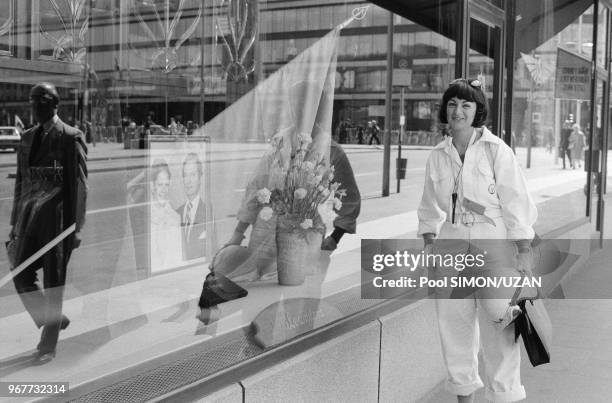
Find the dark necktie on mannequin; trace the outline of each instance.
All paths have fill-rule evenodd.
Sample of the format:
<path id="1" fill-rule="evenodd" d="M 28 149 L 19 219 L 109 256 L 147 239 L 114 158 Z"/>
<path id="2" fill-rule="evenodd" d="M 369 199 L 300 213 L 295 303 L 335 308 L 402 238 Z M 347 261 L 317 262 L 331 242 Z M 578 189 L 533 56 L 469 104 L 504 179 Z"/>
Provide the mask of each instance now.
<path id="1" fill-rule="evenodd" d="M 33 160 L 33 158 L 37 153 L 39 149 L 42 142 L 43 134 L 44 134 L 43 127 L 41 124 L 38 129 L 35 131 L 33 140 L 30 152 L 30 165 L 32 164 Z"/>
<path id="2" fill-rule="evenodd" d="M 185 208 L 184 229 L 185 237 L 188 237 L 190 231 L 191 219 L 191 210 L 192 206 L 190 201 L 189 200 L 186 204 Z"/>

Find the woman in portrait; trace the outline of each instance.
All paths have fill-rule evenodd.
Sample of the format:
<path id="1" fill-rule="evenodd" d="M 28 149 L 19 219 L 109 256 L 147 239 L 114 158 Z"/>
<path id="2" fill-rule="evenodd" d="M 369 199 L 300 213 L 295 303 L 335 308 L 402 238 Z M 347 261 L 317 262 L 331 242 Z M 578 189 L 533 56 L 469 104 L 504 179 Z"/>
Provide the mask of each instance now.
<path id="1" fill-rule="evenodd" d="M 150 216 L 150 243 L 151 271 L 161 270 L 171 268 L 179 265 L 182 259 L 181 232 L 181 222 L 179 214 L 172 207 L 168 198 L 171 176 L 170 170 L 167 163 L 162 160 L 156 160 L 151 167 L 151 193 Z"/>
<path id="2" fill-rule="evenodd" d="M 531 242 L 535 234 L 532 227 L 537 217 L 537 209 L 528 191 L 525 178 L 511 148 L 484 126 L 487 116 L 487 101 L 480 80 L 459 79 L 452 82 L 443 95 L 439 114 L 440 122 L 448 125 L 450 136 L 434 147 L 427 161 L 424 190 L 418 211 L 419 225 L 418 234 L 424 238 L 426 255 L 480 255 L 483 260 L 482 266 L 471 270 L 445 266 L 432 268 L 436 278 L 479 276 L 497 278 L 532 274 Z M 515 340 L 513 320 L 519 313 L 519 308 L 508 306 L 515 288 L 484 288 L 470 289 L 448 288 L 436 290 L 436 306 L 443 357 L 447 368 L 447 389 L 458 397 L 458 402 L 472 402 L 475 390 L 485 386 L 485 399 L 497 402 L 510 402 L 525 399 L 525 390 L 520 379 L 520 346 Z M 483 353 L 485 383 L 479 377 L 478 354 L 481 348 Z"/>

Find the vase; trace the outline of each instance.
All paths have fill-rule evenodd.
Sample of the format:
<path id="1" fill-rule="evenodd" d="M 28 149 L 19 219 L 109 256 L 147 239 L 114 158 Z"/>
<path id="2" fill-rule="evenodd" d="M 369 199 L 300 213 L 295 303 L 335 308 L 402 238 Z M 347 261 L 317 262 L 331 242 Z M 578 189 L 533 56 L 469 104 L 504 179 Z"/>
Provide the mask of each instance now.
<path id="1" fill-rule="evenodd" d="M 320 249 L 323 235 L 320 231 L 313 229 L 302 229 L 297 221 L 285 218 L 279 218 L 278 223 L 276 236 L 277 256 L 277 265 L 278 283 L 281 285 L 301 285 L 305 280 L 306 275 L 313 274 L 318 266 L 320 254 Z"/>

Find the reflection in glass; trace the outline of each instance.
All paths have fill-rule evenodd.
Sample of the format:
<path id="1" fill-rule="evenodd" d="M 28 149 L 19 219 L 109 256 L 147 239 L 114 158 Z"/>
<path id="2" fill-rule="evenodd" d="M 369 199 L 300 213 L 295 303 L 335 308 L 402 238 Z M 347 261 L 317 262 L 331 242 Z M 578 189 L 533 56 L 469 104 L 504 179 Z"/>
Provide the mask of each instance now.
<path id="1" fill-rule="evenodd" d="M 14 27 L 13 10 L 13 0 L 0 0 L 0 9 L 4 11 L 0 17 L 0 54 L 10 55 L 12 51 L 13 41 L 13 31 Z"/>
<path id="2" fill-rule="evenodd" d="M 163 160 L 155 160 L 151 168 L 151 187 L 152 191 L 151 195 L 150 218 L 150 246 L 151 258 L 150 262 L 151 272 L 154 273 L 175 267 L 181 262 L 181 219 L 179 215 L 171 205 L 169 199 L 169 192 L 171 176 L 170 170 L 167 163 Z"/>
<path id="3" fill-rule="evenodd" d="M 539 210 L 539 223 L 577 221 L 585 216 L 587 201 L 585 190 L 585 161 L 579 161 L 581 142 L 579 131 L 584 132 L 584 140 L 587 145 L 590 134 L 590 66 L 588 48 L 582 45 L 593 27 L 588 27 L 592 7 L 579 16 L 572 16 L 569 24 L 556 34 L 553 30 L 556 19 L 569 17 L 556 13 L 550 2 L 544 2 L 545 12 L 537 31 L 540 36 L 548 39 L 533 49 L 517 51 L 514 75 L 514 91 L 512 115 L 512 143 L 518 157 L 525 169 L 528 179 L 550 172 L 556 174 L 546 183 L 534 182 L 532 189 Z M 563 191 L 552 189 L 563 184 Z"/>

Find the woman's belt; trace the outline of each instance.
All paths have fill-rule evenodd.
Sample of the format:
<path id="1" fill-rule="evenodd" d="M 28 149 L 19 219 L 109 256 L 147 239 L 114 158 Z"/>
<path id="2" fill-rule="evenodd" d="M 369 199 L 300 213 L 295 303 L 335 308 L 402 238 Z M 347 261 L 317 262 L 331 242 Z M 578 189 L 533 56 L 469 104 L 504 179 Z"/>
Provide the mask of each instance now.
<path id="1" fill-rule="evenodd" d="M 491 225 L 496 226 L 495 220 L 494 219 L 502 216 L 501 214 L 494 217 L 487 215 L 482 215 L 475 213 L 471 211 L 465 211 L 457 214 L 455 221 L 469 227 L 473 226 L 475 224 L 482 223 L 486 223 Z M 447 222 L 451 222 L 451 220 L 447 218 Z"/>
<path id="2" fill-rule="evenodd" d="M 502 216 L 502 212 L 501 208 L 487 208 L 483 205 L 477 202 L 473 201 L 464 196 L 461 204 L 463 211 L 454 217 L 447 215 L 447 221 L 452 223 L 459 222 L 467 226 L 471 226 L 477 223 L 487 223 L 496 226 L 494 219 Z M 453 212 L 455 210 L 453 206 Z"/>

